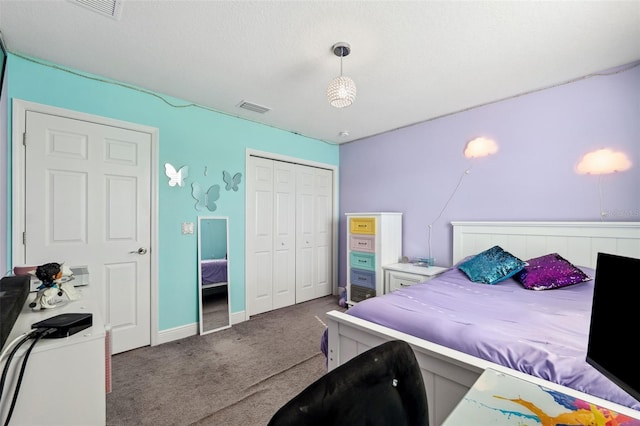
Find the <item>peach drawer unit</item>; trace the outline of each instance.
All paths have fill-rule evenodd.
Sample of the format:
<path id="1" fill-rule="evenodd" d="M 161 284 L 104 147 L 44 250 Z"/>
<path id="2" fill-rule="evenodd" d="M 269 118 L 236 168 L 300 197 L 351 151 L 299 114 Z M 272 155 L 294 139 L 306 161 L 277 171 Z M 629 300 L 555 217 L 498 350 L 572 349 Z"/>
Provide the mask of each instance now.
<path id="1" fill-rule="evenodd" d="M 396 212 L 376 212 L 374 213 L 346 213 L 347 225 L 347 303 L 351 305 L 370 297 L 374 297 L 385 293 L 383 265 L 397 263 L 402 255 L 402 213 Z"/>
<path id="2" fill-rule="evenodd" d="M 349 241 L 349 249 L 355 251 L 364 252 L 375 253 L 375 235 L 371 235 L 351 234 Z"/>

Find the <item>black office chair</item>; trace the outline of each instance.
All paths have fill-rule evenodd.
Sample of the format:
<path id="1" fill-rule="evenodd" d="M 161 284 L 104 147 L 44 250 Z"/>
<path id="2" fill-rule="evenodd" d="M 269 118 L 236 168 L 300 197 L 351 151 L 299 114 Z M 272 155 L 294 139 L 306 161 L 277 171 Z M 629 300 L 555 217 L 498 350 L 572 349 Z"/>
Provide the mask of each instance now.
<path id="1" fill-rule="evenodd" d="M 380 345 L 358 355 L 342 365 L 329 372 L 312 384 L 278 410 L 269 422 L 268 426 L 390 426 L 415 426 L 428 425 L 428 410 L 425 387 L 420 369 L 412 349 L 405 341 L 395 340 Z"/>

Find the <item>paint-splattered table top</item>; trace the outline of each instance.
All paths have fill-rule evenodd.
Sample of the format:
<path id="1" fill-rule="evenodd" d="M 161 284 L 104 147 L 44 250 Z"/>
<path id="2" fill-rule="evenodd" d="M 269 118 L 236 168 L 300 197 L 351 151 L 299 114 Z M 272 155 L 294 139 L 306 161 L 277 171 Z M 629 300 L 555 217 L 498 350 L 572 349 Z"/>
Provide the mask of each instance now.
<path id="1" fill-rule="evenodd" d="M 607 408 L 587 401 L 493 369 L 486 369 L 441 426 L 481 425 L 540 425 L 545 426 L 568 425 L 603 425 L 640 426 L 640 413 L 630 415 L 618 413 Z M 634 414 L 634 410 L 628 409 Z"/>

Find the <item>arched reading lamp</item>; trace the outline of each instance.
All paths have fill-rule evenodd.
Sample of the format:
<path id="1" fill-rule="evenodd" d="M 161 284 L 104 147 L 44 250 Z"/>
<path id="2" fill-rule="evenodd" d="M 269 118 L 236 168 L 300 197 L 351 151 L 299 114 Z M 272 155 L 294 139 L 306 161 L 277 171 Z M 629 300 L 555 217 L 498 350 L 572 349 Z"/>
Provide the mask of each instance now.
<path id="1" fill-rule="evenodd" d="M 576 166 L 577 173 L 582 174 L 598 175 L 598 185 L 599 199 L 600 217 L 602 221 L 607 214 L 603 209 L 601 181 L 603 175 L 628 170 L 632 164 L 627 155 L 623 152 L 613 150 L 609 148 L 604 148 L 588 152 L 583 155 Z"/>
<path id="2" fill-rule="evenodd" d="M 498 151 L 498 145 L 494 140 L 483 137 L 479 137 L 470 141 L 465 145 L 464 154 L 465 157 L 470 159 L 482 157 L 494 154 Z M 461 185 L 465 177 L 471 173 L 471 166 L 462 173 L 462 174 L 457 184 L 452 193 L 437 216 L 428 226 L 428 249 L 429 255 L 427 264 L 432 265 L 434 261 L 432 254 L 431 238 L 432 232 L 432 228 L 435 223 L 442 215 Z"/>

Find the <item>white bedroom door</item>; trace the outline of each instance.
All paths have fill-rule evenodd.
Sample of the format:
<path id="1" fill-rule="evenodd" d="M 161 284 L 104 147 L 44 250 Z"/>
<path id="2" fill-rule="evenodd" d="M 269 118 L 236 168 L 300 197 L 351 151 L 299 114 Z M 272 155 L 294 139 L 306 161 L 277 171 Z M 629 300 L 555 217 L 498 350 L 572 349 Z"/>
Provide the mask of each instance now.
<path id="1" fill-rule="evenodd" d="M 112 327 L 112 352 L 117 353 L 150 344 L 150 251 L 151 196 L 150 189 L 151 153 L 151 134 L 143 132 L 27 110 L 25 145 L 25 264 L 41 264 L 49 262 L 63 262 L 70 266 L 88 266 L 91 295 L 98 299 L 104 321 Z"/>

